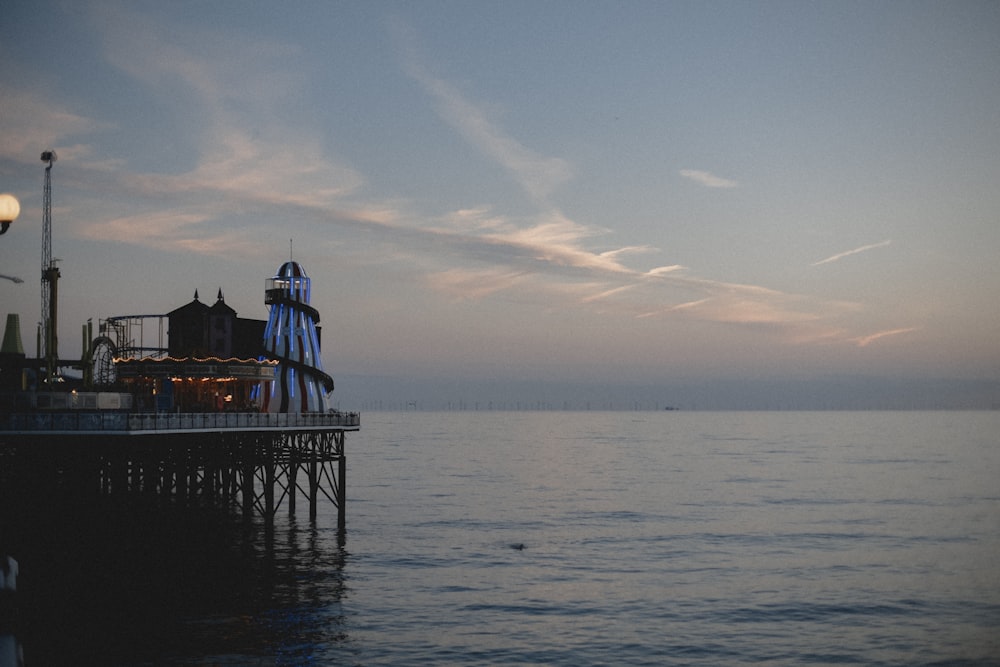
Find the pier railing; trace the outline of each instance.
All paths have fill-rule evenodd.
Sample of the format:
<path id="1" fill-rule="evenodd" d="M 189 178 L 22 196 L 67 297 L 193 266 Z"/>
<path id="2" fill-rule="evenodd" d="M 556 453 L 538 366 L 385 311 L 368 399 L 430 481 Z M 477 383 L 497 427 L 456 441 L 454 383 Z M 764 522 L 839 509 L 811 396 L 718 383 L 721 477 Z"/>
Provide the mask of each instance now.
<path id="1" fill-rule="evenodd" d="M 300 413 L 136 413 L 114 412 L 40 412 L 0 414 L 0 432 L 43 433 L 78 433 L 95 432 L 128 434 L 173 432 L 178 431 L 247 431 L 270 430 L 358 430 L 360 426 L 360 413 L 354 412 Z"/>

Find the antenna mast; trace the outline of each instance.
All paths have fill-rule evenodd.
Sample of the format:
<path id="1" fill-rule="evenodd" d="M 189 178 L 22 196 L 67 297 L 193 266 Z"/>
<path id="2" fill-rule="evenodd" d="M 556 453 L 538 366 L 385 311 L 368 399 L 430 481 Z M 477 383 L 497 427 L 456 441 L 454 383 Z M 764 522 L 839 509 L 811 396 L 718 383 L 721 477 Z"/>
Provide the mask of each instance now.
<path id="1" fill-rule="evenodd" d="M 46 361 L 47 381 L 52 381 L 58 364 L 57 309 L 57 285 L 60 273 L 52 257 L 51 202 L 51 169 L 57 158 L 55 151 L 51 150 L 41 153 L 41 161 L 48 163 L 45 169 L 43 199 L 43 237 L 41 271 L 41 315 L 42 319 L 40 335 L 42 347 L 38 354 Z"/>

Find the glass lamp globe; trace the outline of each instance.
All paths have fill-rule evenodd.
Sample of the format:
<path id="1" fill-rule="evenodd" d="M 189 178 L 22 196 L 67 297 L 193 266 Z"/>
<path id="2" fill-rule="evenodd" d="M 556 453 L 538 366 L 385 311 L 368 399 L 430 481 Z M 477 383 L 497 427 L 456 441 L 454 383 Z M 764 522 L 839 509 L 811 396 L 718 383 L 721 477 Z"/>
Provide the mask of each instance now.
<path id="1" fill-rule="evenodd" d="M 0 225 L 2 225 L 2 229 L 0 229 L 0 234 L 6 232 L 10 225 L 18 216 L 20 212 L 20 206 L 18 200 L 13 196 L 9 194 L 0 194 Z"/>

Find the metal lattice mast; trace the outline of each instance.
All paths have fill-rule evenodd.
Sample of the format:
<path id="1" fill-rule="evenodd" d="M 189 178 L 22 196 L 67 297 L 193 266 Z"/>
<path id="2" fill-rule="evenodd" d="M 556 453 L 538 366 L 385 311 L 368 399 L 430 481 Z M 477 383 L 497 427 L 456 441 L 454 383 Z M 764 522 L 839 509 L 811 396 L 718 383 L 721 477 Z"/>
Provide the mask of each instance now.
<path id="1" fill-rule="evenodd" d="M 57 158 L 55 151 L 49 150 L 41 153 L 41 161 L 48 163 L 45 169 L 43 199 L 43 234 L 41 272 L 41 335 L 42 347 L 39 351 L 40 356 L 46 360 L 47 378 L 52 379 L 58 360 L 57 345 L 57 282 L 60 275 L 52 257 L 51 186 L 51 169 Z"/>

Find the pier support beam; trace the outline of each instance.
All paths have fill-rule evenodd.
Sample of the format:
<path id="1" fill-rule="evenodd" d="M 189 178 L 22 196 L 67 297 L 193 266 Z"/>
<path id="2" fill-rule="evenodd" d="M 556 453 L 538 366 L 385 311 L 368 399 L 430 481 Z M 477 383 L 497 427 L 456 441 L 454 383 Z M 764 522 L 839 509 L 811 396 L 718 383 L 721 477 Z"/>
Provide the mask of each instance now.
<path id="1" fill-rule="evenodd" d="M 321 494 L 337 508 L 337 528 L 343 532 L 346 527 L 346 464 L 343 429 L 305 429 L 294 430 L 162 433 L 89 437 L 69 444 L 63 436 L 24 436 L 16 446 L 0 446 L 0 484 L 20 493 L 73 499 L 89 492 L 126 500 L 137 495 L 150 499 L 165 498 L 182 505 L 227 505 L 240 510 L 247 520 L 257 513 L 270 523 L 285 501 L 291 516 L 297 514 L 299 493 L 307 500 L 309 520 L 316 521 Z"/>
<path id="2" fill-rule="evenodd" d="M 346 458 L 343 453 L 343 434 L 341 434 L 341 445 L 340 447 L 341 453 L 338 460 L 338 467 L 339 473 L 337 479 L 338 529 L 342 534 L 346 529 Z"/>
<path id="3" fill-rule="evenodd" d="M 287 497 L 289 516 L 294 516 L 296 509 L 296 499 L 298 494 L 297 479 L 299 464 L 300 453 L 298 448 L 294 448 L 289 452 L 287 488 Z"/>

